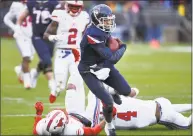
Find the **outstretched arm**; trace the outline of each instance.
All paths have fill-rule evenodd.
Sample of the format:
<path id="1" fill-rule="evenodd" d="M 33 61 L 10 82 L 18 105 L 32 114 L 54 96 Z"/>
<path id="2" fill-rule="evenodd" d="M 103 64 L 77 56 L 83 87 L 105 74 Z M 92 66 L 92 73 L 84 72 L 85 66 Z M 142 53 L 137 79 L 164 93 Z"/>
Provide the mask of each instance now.
<path id="1" fill-rule="evenodd" d="M 102 120 L 99 124 L 92 128 L 90 127 L 83 127 L 84 133 L 84 135 L 97 135 L 102 131 L 105 126 L 106 123 L 105 120 Z"/>

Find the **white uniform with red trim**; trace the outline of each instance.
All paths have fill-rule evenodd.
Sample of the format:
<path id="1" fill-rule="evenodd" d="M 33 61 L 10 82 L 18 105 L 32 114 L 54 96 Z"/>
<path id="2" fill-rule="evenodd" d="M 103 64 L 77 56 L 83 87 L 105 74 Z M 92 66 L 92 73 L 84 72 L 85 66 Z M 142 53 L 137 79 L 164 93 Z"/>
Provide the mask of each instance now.
<path id="1" fill-rule="evenodd" d="M 188 129 L 191 123 L 191 115 L 190 117 L 186 117 L 179 113 L 180 109 L 182 111 L 191 110 L 191 105 L 189 104 L 172 105 L 170 101 L 167 99 L 162 97 L 154 100 L 142 100 L 134 98 L 121 96 L 122 101 L 122 105 L 113 105 L 115 106 L 117 110 L 117 114 L 114 119 L 113 121 L 117 129 L 124 129 L 141 128 L 156 124 L 162 124 L 166 126 L 167 127 L 175 129 Z M 156 102 L 158 102 L 161 106 L 161 117 L 159 122 L 157 122 L 155 114 L 156 112 Z"/>
<path id="2" fill-rule="evenodd" d="M 31 18 L 29 15 L 23 22 L 22 26 L 20 28 L 20 34 L 18 35 L 14 35 L 18 47 L 23 58 L 24 57 L 33 57 L 33 56 L 35 52 L 34 48 L 32 44 L 31 38 L 32 34 L 32 27 Z M 4 19 L 4 23 L 9 27 L 15 32 L 17 27 L 16 26 L 13 22 L 14 17 L 15 18 L 18 19 L 21 13 L 26 9 L 26 5 L 24 3 L 20 2 L 13 2 L 10 8 L 8 13 L 5 15 Z"/>
<path id="3" fill-rule="evenodd" d="M 86 111 L 81 115 L 83 116 L 89 120 L 90 120 L 92 124 L 91 126 L 93 127 L 99 123 L 100 104 L 100 100 L 93 95 L 90 91 L 88 95 L 88 100 L 89 102 L 87 106 Z M 84 130 L 83 129 L 84 125 L 78 120 L 72 116 L 70 115 L 68 115 L 68 122 L 65 126 L 65 128 L 62 135 L 82 135 L 84 134 Z M 45 117 L 38 122 L 36 126 L 36 130 L 39 136 L 40 135 L 50 135 L 50 133 L 46 130 L 47 126 L 46 120 Z M 74 95 L 73 96 L 73 102 L 75 103 L 76 107 L 69 107 L 66 109 L 68 113 L 76 113 L 80 114 L 78 108 L 79 107 L 81 103 L 78 101 L 77 100 L 78 94 Z"/>
<path id="4" fill-rule="evenodd" d="M 72 84 L 76 86 L 77 93 L 81 93 L 79 95 L 80 97 L 76 100 L 82 103 L 86 102 L 85 101 L 85 94 L 84 90 L 83 81 L 81 77 L 77 68 L 77 65 L 80 59 L 80 50 L 79 52 L 80 46 L 79 48 L 82 35 L 86 27 L 89 22 L 89 16 L 87 12 L 85 11 L 81 11 L 79 15 L 74 17 L 73 17 L 65 10 L 54 10 L 52 14 L 52 20 L 58 22 L 57 35 L 61 36 L 60 40 L 56 42 L 56 50 L 54 62 L 54 72 L 57 89 L 56 89 L 58 93 L 66 88 L 66 84 L 68 77 L 68 73 L 70 73 L 70 78 L 69 76 L 68 84 Z M 83 107 L 79 106 L 78 108 L 82 109 L 83 112 L 85 108 L 85 106 Z M 76 49 L 76 54 L 72 49 L 72 48 Z M 73 106 L 73 101 L 69 103 Z M 51 93 L 54 95 L 54 92 Z M 85 105 L 86 104 L 81 104 L 81 105 Z"/>
<path id="5" fill-rule="evenodd" d="M 113 105 L 116 107 L 117 111 L 117 115 L 116 115 L 114 120 L 113 121 L 115 125 L 116 128 L 128 129 L 129 128 L 141 128 L 153 124 L 157 123 L 156 120 L 155 114 L 156 110 L 156 105 L 155 101 L 151 100 L 143 101 L 143 100 L 127 97 L 121 97 L 122 101 L 122 104 L 120 105 Z"/>

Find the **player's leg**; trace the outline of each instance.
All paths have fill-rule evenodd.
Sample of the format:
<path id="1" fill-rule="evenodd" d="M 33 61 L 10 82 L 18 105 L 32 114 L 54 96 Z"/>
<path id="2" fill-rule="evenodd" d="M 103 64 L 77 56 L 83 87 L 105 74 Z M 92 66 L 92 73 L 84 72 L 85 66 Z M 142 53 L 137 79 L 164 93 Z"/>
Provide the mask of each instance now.
<path id="1" fill-rule="evenodd" d="M 104 87 L 103 83 L 98 79 L 97 79 L 95 75 L 94 75 L 89 72 L 87 73 L 81 73 L 81 75 L 83 79 L 87 85 L 88 87 L 93 93 L 98 98 L 103 102 L 103 113 L 105 120 L 106 120 L 109 131 L 110 132 L 115 131 L 115 130 L 114 126 L 112 122 L 113 114 L 113 99 L 111 95 L 109 93 Z M 79 69 L 80 71 L 81 67 L 79 64 Z"/>
<path id="2" fill-rule="evenodd" d="M 49 90 L 54 90 L 55 88 L 55 82 L 53 77 L 52 66 L 51 56 L 48 45 L 47 45 L 48 43 L 39 37 L 32 37 L 33 44 L 40 59 L 42 64 L 43 69 L 43 73 L 44 73 L 46 78 L 48 81 L 48 87 L 51 89 Z"/>
<path id="3" fill-rule="evenodd" d="M 52 92 L 51 90 L 50 99 L 50 103 L 51 103 L 55 102 L 56 98 L 59 94 L 60 92 L 66 88 L 67 78 L 68 80 L 68 74 L 69 64 L 68 55 L 67 57 L 63 57 L 65 56 L 65 50 L 61 49 L 57 49 L 55 54 L 54 63 L 54 74 L 56 87 Z"/>
<path id="4" fill-rule="evenodd" d="M 100 120 L 99 121 L 101 103 L 100 99 L 99 99 L 90 91 L 89 90 L 87 97 L 88 103 L 86 107 L 85 113 L 83 115 L 92 122 L 92 125 L 90 126 L 94 127 L 97 123 L 98 124 Z"/>
<path id="5" fill-rule="evenodd" d="M 172 104 L 173 109 L 177 112 L 181 112 L 179 113 L 189 111 L 192 109 L 192 105 L 190 104 Z"/>
<path id="6" fill-rule="evenodd" d="M 69 57 L 73 57 L 70 62 L 69 69 L 70 76 L 67 84 L 66 97 L 65 99 L 67 100 L 68 99 L 75 93 L 77 93 L 74 95 L 78 96 L 77 99 L 77 100 L 79 103 L 79 105 L 76 110 L 79 112 L 77 113 L 83 113 L 85 110 L 85 94 L 83 80 L 80 74 L 79 73 L 77 66 L 74 61 L 74 57 L 73 56 L 69 56 Z M 73 103 L 73 102 L 74 101 L 70 102 Z"/>
<path id="7" fill-rule="evenodd" d="M 24 83 L 24 87 L 28 89 L 31 88 L 31 82 L 30 69 L 29 65 L 31 61 L 30 57 L 34 55 L 33 54 L 31 48 L 32 44 L 30 38 L 26 37 L 27 36 L 23 36 L 21 37 L 17 37 L 16 40 L 17 44 L 23 59 L 22 62 L 23 79 Z"/>
<path id="8" fill-rule="evenodd" d="M 167 126 L 168 128 L 175 129 L 188 129 L 190 127 L 191 123 L 191 115 L 190 117 L 186 117 L 184 116 L 180 113 L 176 112 L 173 108 L 171 103 L 168 99 L 164 98 L 158 98 L 154 100 L 159 103 L 161 106 L 161 114 L 160 121 L 157 123 Z"/>
<path id="9" fill-rule="evenodd" d="M 128 96 L 133 97 L 135 97 L 138 93 L 135 89 L 131 89 L 131 88 L 128 84 L 126 80 L 124 78 L 114 66 L 112 66 L 111 69 L 109 76 L 109 79 L 108 77 L 106 81 L 105 79 L 105 83 L 116 90 L 120 95 Z"/>

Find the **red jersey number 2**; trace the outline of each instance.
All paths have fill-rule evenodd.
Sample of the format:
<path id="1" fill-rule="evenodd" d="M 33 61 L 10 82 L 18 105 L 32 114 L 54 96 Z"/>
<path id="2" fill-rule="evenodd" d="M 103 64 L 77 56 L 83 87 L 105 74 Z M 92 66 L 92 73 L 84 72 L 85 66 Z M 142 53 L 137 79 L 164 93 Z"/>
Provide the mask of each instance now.
<path id="1" fill-rule="evenodd" d="M 123 112 L 117 113 L 117 117 L 123 120 L 127 121 L 131 120 L 131 117 L 137 117 L 137 111 L 132 111 L 134 112 L 128 111 L 127 112 Z"/>
<path id="2" fill-rule="evenodd" d="M 78 30 L 75 28 L 71 28 L 69 31 L 70 34 L 68 38 L 68 42 L 69 46 L 71 44 L 76 44 L 76 39 Z"/>

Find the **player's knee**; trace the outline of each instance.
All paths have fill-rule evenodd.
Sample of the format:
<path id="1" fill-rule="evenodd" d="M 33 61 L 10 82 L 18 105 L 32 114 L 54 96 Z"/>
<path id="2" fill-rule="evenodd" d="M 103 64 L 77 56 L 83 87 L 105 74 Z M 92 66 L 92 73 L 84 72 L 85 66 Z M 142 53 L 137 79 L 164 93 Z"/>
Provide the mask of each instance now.
<path id="1" fill-rule="evenodd" d="M 39 62 L 37 66 L 37 68 L 39 71 L 43 71 L 44 69 L 44 64 L 41 62 Z"/>
<path id="2" fill-rule="evenodd" d="M 109 105 L 104 105 L 103 108 L 103 112 L 110 113 L 114 112 L 113 111 L 113 104 L 107 104 Z"/>
<path id="3" fill-rule="evenodd" d="M 72 90 L 76 90 L 76 86 L 74 84 L 70 83 L 67 85 L 67 90 L 74 89 Z"/>
<path id="4" fill-rule="evenodd" d="M 52 72 L 52 68 L 51 64 L 44 64 L 43 73 L 45 74 L 49 72 Z"/>

